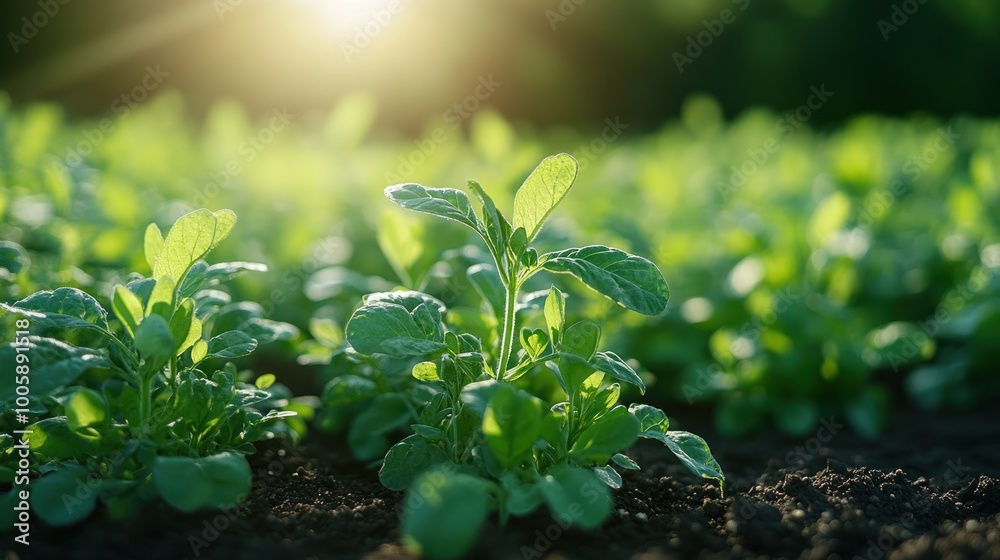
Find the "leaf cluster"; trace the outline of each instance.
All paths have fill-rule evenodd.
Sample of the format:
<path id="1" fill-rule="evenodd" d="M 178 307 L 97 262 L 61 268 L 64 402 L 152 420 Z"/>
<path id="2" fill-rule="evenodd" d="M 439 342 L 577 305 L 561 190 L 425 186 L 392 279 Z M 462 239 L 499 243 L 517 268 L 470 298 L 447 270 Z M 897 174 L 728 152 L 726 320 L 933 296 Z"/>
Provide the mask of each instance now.
<path id="1" fill-rule="evenodd" d="M 662 441 L 693 473 L 722 482 L 723 474 L 704 440 L 693 434 L 672 430 L 663 411 L 641 403 L 626 407 L 618 403 L 623 383 L 645 391 L 644 381 L 626 360 L 614 353 L 600 350 L 601 326 L 589 321 L 567 324 L 566 295 L 554 286 L 532 306 L 520 293 L 529 279 L 542 272 L 572 275 L 594 290 L 632 311 L 654 316 L 665 309 L 670 292 L 658 268 L 648 260 L 601 244 L 540 254 L 532 244 L 551 212 L 570 190 L 579 168 L 572 156 L 560 154 L 544 159 L 525 181 L 515 195 L 513 219 L 508 219 L 478 183 L 468 182 L 480 212 L 463 190 L 404 184 L 387 188 L 386 197 L 404 208 L 459 222 L 481 236 L 493 263 L 473 267 L 467 275 L 485 301 L 483 314 L 492 314 L 500 332 L 496 344 L 449 325 L 446 305 L 429 295 L 409 290 L 370 294 L 346 325 L 346 338 L 355 353 L 375 359 L 412 364 L 411 373 L 423 389 L 425 401 L 409 404 L 413 395 L 383 394 L 378 405 L 367 409 L 368 425 L 397 428 L 407 419 L 407 405 L 417 409 L 411 434 L 387 452 L 380 471 L 381 482 L 392 490 L 408 490 L 402 533 L 414 548 L 432 557 L 455 557 L 465 551 L 493 510 L 503 523 L 512 515 L 526 515 L 545 505 L 565 523 L 591 529 L 604 521 L 612 509 L 611 490 L 623 484 L 618 469 L 639 469 L 624 453 L 639 437 Z M 561 389 L 561 400 L 533 393 L 523 379 L 533 371 L 550 371 Z M 373 381 L 351 375 L 337 383 L 346 395 L 375 390 Z M 533 311 L 544 318 L 545 328 L 518 328 L 519 316 Z"/>
<path id="2" fill-rule="evenodd" d="M 43 418 L 25 429 L 30 433 L 19 442 L 10 437 L 4 443 L 1 481 L 23 487 L 26 478 L 15 477 L 16 444 L 29 446 L 33 459 L 33 474 L 41 475 L 30 481 L 32 508 L 43 520 L 54 525 L 69 525 L 89 515 L 101 500 L 115 518 L 129 515 L 143 501 L 159 497 L 182 512 L 236 505 L 249 491 L 252 477 L 245 455 L 253 451 L 252 442 L 279 434 L 295 436 L 282 419 L 297 414 L 289 392 L 268 373 L 249 383 L 251 372 L 240 372 L 231 360 L 246 356 L 259 345 L 294 335 L 294 327 L 264 319 L 259 305 L 233 301 L 219 284 L 246 272 L 267 270 L 264 265 L 242 261 L 209 265 L 202 258 L 229 235 L 237 219 L 233 212 L 199 209 L 179 218 L 164 237 L 154 223 L 145 231 L 144 250 L 152 277 L 133 276 L 126 284 L 114 286 L 109 313 L 92 295 L 71 287 L 38 292 L 2 308 L 30 322 L 31 335 L 20 337 L 0 349 L 0 362 L 18 364 L 17 376 L 5 376 L 0 385 L 4 406 L 12 409 L 17 382 L 30 384 L 30 415 Z"/>

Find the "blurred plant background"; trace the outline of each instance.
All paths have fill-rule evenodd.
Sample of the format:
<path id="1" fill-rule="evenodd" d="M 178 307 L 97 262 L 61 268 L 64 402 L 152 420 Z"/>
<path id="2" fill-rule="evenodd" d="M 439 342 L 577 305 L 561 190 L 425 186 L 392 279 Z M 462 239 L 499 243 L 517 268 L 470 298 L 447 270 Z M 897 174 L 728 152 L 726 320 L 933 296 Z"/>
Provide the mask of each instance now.
<path id="1" fill-rule="evenodd" d="M 791 434 L 810 433 L 822 417 L 846 418 L 854 429 L 875 437 L 893 406 L 966 407 L 999 396 L 1000 381 L 990 360 L 1000 346 L 1000 121 L 997 112 L 1000 6 L 978 1 L 854 3 L 750 0 L 622 4 L 580 0 L 461 3 L 370 0 L 221 0 L 82 3 L 54 0 L 4 6 L 0 114 L 0 295 L 8 303 L 36 290 L 68 285 L 105 295 L 132 270 L 147 272 L 142 253 L 142 229 L 152 220 L 163 226 L 194 207 L 231 208 L 240 216 L 236 234 L 216 250 L 217 258 L 264 261 L 271 271 L 236 282 L 234 298 L 256 301 L 267 316 L 299 326 L 299 338 L 262 348 L 253 359 L 299 393 L 316 394 L 339 373 L 342 326 L 364 294 L 397 286 L 422 287 L 455 309 L 475 299 L 463 271 L 485 255 L 461 229 L 397 212 L 381 194 L 386 185 L 407 181 L 457 187 L 473 177 L 505 201 L 542 157 L 565 150 L 581 161 L 581 177 L 539 242 L 614 245 L 654 260 L 673 290 L 669 311 L 654 320 L 635 316 L 568 282 L 560 286 L 581 302 L 570 309 L 608 322 L 609 347 L 639 360 L 651 388 L 646 398 L 666 407 L 705 406 L 725 433 L 737 435 L 773 425 Z"/>

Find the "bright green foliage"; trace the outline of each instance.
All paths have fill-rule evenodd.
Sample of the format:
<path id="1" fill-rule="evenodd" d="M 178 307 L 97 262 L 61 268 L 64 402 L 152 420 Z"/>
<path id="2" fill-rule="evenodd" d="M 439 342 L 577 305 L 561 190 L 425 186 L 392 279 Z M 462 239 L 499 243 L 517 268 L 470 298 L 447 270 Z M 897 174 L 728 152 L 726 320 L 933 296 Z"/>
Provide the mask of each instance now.
<path id="1" fill-rule="evenodd" d="M 222 210 L 214 213 L 203 208 L 185 215 L 178 219 L 158 249 L 155 257 L 147 253 L 147 261 L 153 260 L 153 277 L 159 279 L 165 276 L 169 277 L 177 284 L 191 266 L 229 235 L 236 222 L 236 215 L 230 210 Z M 157 250 L 155 241 L 147 244 L 147 250 Z"/>
<path id="2" fill-rule="evenodd" d="M 239 503 L 250 491 L 251 481 L 250 467 L 242 455 L 230 451 L 202 458 L 182 457 L 158 457 L 153 468 L 153 481 L 156 488 L 168 503 L 182 511 L 189 512 L 204 508 L 210 508 Z"/>
<path id="3" fill-rule="evenodd" d="M 536 237 L 547 217 L 569 191 L 577 176 L 579 165 L 573 157 L 567 154 L 558 154 L 544 159 L 525 181 L 515 196 L 514 207 L 513 229 L 524 228 L 525 232 L 526 242 L 530 242 Z"/>
<path id="4" fill-rule="evenodd" d="M 237 219 L 231 211 L 197 210 L 178 219 L 164 240 L 154 224 L 147 229 L 144 244 L 153 278 L 134 277 L 127 285 L 117 285 L 110 296 L 112 318 L 94 297 L 76 288 L 65 287 L 33 294 L 3 309 L 31 319 L 32 336 L 0 348 L 0 360 L 15 364 L 16 344 L 29 347 L 32 383 L 29 410 L 42 419 L 30 425 L 27 440 L 37 465 L 45 465 L 41 472 L 32 472 L 32 504 L 39 517 L 52 525 L 69 525 L 87 517 L 102 500 L 113 516 L 134 510 L 139 501 L 158 496 L 181 511 L 226 507 L 240 502 L 250 490 L 251 472 L 244 455 L 253 451 L 252 442 L 277 434 L 296 435 L 280 420 L 296 413 L 275 408 L 273 402 L 291 397 L 286 387 L 274 384 L 274 375 L 261 376 L 255 385 L 228 360 L 247 355 L 260 343 L 287 336 L 291 327 L 261 319 L 258 308 L 237 303 L 220 306 L 206 289 L 244 270 L 263 270 L 265 266 L 252 263 L 227 263 L 209 266 L 201 258 L 227 236 Z M 0 391 L 8 402 L 14 400 L 13 376 L 4 376 Z M 60 340 L 41 334 L 63 335 Z"/>
<path id="5" fill-rule="evenodd" d="M 466 276 L 484 301 L 480 317 L 449 311 L 439 300 L 411 290 L 370 294 L 346 325 L 346 337 L 353 349 L 345 354 L 383 375 L 334 377 L 323 397 L 328 408 L 342 411 L 363 403 L 364 409 L 350 428 L 352 448 L 361 458 L 370 459 L 391 431 L 409 422 L 414 433 L 391 448 L 385 456 L 379 478 L 389 489 L 408 489 L 402 535 L 414 550 L 433 558 L 456 558 L 470 546 L 490 510 L 497 509 L 503 522 L 511 515 L 526 515 L 544 505 L 566 522 L 585 528 L 598 527 L 613 510 L 610 489 L 620 487 L 623 479 L 613 466 L 631 470 L 639 466 L 621 453 L 642 436 L 665 443 L 692 472 L 721 482 L 724 475 L 702 439 L 685 432 L 670 432 L 664 412 L 646 405 L 619 406 L 620 382 L 645 390 L 641 376 L 618 354 L 599 350 L 601 327 L 587 320 L 567 326 L 566 295 L 553 286 L 537 306 L 522 297 L 522 287 L 539 272 L 569 273 L 624 307 L 649 315 L 664 311 L 670 290 L 659 271 L 650 261 L 613 248 L 596 246 L 539 254 L 531 244 L 549 214 L 570 189 L 577 172 L 577 162 L 565 153 L 545 159 L 524 183 L 515 198 L 514 222 L 508 221 L 477 182 L 468 185 L 482 206 L 478 215 L 464 192 L 409 184 L 387 188 L 386 195 L 400 206 L 462 223 L 480 235 L 493 262 L 472 264 Z M 564 398 L 552 400 L 551 393 L 533 393 L 531 382 L 547 372 L 553 373 Z M 518 312 L 536 308 L 545 328 L 518 328 Z M 396 390 L 383 388 L 402 369 L 421 384 Z M 455 325 L 486 324 L 495 337 L 463 331 Z"/>
<path id="6" fill-rule="evenodd" d="M 589 246 L 578 249 L 569 249 L 540 256 L 540 263 L 546 270 L 572 274 L 592 288 L 633 311 L 648 315 L 655 315 L 665 310 L 669 294 L 669 290 L 660 273 L 653 263 L 644 258 L 628 254 L 620 250 L 601 246 Z"/>
<path id="7" fill-rule="evenodd" d="M 431 558 L 446 560 L 459 557 L 474 543 L 490 509 L 490 494 L 488 485 L 477 477 L 461 473 L 456 474 L 441 470 L 432 470 L 421 475 L 414 483 L 413 488 L 418 489 L 408 495 L 404 507 L 408 513 L 404 518 L 402 530 L 404 541 L 416 552 Z"/>
<path id="8" fill-rule="evenodd" d="M 319 317 L 335 324 L 337 341 L 314 331 L 300 359 L 324 366 L 323 378 L 378 370 L 379 392 L 405 390 L 412 379 L 405 363 L 342 352 L 343 326 L 362 295 L 394 289 L 394 283 L 437 296 L 448 303 L 450 328 L 476 335 L 491 354 L 496 323 L 503 323 L 505 289 L 489 292 L 499 311 L 491 318 L 478 314 L 480 282 L 470 291 L 458 272 L 483 264 L 478 279 L 499 276 L 471 229 L 453 220 L 437 220 L 384 203 L 372 180 L 462 188 L 498 245 L 504 226 L 484 211 L 475 187 L 459 182 L 471 176 L 490 186 L 511 225 L 510 244 L 516 252 L 522 240 L 513 210 L 514 190 L 555 146 L 579 147 L 586 160 L 569 195 L 532 242 L 540 253 L 597 243 L 622 248 L 670 268 L 671 309 L 647 321 L 605 305 L 600 296 L 567 283 L 572 320 L 600 318 L 605 343 L 657 376 L 648 402 L 697 403 L 715 412 L 718 429 L 734 436 L 773 426 L 800 437 L 814 432 L 821 417 L 833 415 L 859 433 L 877 435 L 891 406 L 886 387 L 904 383 L 909 401 L 927 408 L 965 408 L 1000 396 L 1000 378 L 993 367 L 1000 302 L 997 243 L 1000 236 L 1000 143 L 996 119 L 858 116 L 830 129 L 788 128 L 781 146 L 751 177 L 737 172 L 757 143 L 773 136 L 781 115 L 756 107 L 726 122 L 711 98 L 692 96 L 678 121 L 651 132 L 617 139 L 600 154 L 586 152 L 591 136 L 514 126 L 491 110 L 472 115 L 470 142 L 457 136 L 419 165 L 401 164 L 414 146 L 402 137 L 365 137 L 366 126 L 349 125 L 351 142 L 342 142 L 341 125 L 361 113 L 347 97 L 321 126 L 294 122 L 238 177 L 242 188 L 205 190 L 188 179 L 205 175 L 236 154 L 242 133 L 266 126 L 224 102 L 210 109 L 204 123 L 191 121 L 178 97 L 165 94 L 142 104 L 77 165 L 59 166 L 51 156 L 65 160 L 68 139 L 100 123 L 66 120 L 58 106 L 43 103 L 1 107 L 5 180 L 0 188 L 0 301 L 11 303 L 37 291 L 72 285 L 96 296 L 114 321 L 105 282 L 127 270 L 146 270 L 136 233 L 184 200 L 204 198 L 240 214 L 240 235 L 219 247 L 228 256 L 266 254 L 278 272 L 232 286 L 233 295 L 267 304 L 273 293 L 284 297 L 274 314 L 303 328 Z M 544 298 L 521 295 L 523 326 L 546 330 L 532 312 Z M 326 407 L 322 425 L 347 427 L 352 413 Z M 206 270 L 195 263 L 178 289 L 180 299 Z M 950 143 L 931 164 L 915 165 L 914 157 L 937 151 L 943 138 Z M 149 231 L 150 245 L 164 242 L 165 229 Z M 524 291 L 548 290 L 540 274 Z M 11 320 L 0 322 L 6 341 L 12 336 Z M 163 123 L 154 137 L 147 134 L 150 122 Z"/>

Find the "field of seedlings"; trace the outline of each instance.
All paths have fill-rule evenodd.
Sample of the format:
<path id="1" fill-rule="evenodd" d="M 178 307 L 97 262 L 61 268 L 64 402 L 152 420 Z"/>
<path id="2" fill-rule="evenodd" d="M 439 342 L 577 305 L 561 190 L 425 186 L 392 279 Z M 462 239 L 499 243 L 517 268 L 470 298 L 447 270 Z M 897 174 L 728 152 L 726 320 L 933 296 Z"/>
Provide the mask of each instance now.
<path id="1" fill-rule="evenodd" d="M 995 60 L 997 10 L 905 2 L 882 9 L 771 0 L 615 8 L 568 0 L 541 7 L 522 1 L 447 8 L 395 0 L 230 1 L 96 8 L 106 21 L 54 0 L 4 20 L 12 53 L 0 53 L 0 160 L 0 532 L 2 559 L 622 559 L 749 558 L 863 559 L 1000 558 L 1000 375 L 1000 124 L 988 78 L 960 80 L 914 70 L 919 38 L 953 37 L 954 57 L 934 68 L 973 76 L 975 60 Z M 865 36 L 824 60 L 831 34 Z M 867 83 L 880 74 L 911 89 Z"/>

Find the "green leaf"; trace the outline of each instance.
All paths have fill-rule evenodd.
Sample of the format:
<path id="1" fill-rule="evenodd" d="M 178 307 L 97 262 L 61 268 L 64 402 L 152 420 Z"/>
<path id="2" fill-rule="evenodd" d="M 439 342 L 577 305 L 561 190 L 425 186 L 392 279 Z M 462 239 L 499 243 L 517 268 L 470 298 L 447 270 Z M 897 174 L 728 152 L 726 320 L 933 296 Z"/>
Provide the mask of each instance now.
<path id="1" fill-rule="evenodd" d="M 649 405 L 641 404 L 631 404 L 628 411 L 633 414 L 640 422 L 640 436 L 651 439 L 656 439 L 665 443 L 665 436 L 669 427 L 669 421 L 665 413 L 658 408 Z"/>
<path id="2" fill-rule="evenodd" d="M 249 355 L 257 346 L 257 341 L 242 331 L 228 331 L 212 338 L 208 342 L 208 356 L 220 358 L 231 359 Z"/>
<path id="3" fill-rule="evenodd" d="M 516 262 L 524 253 L 527 248 L 528 241 L 524 227 L 518 227 L 511 233 L 509 241 L 509 249 L 511 254 Z"/>
<path id="4" fill-rule="evenodd" d="M 460 557 L 467 552 L 479 538 L 479 533 L 490 511 L 490 498 L 488 482 L 467 474 L 434 469 L 425 473 L 415 480 L 407 493 L 403 508 L 406 513 L 400 530 L 403 537 L 403 542 L 414 554 L 438 560 L 449 560 Z"/>
<path id="5" fill-rule="evenodd" d="M 523 328 L 520 333 L 520 338 L 522 347 L 527 354 L 529 360 L 534 360 L 539 358 L 548 345 L 549 341 L 549 336 L 541 329 L 533 329 Z"/>
<path id="6" fill-rule="evenodd" d="M 542 266 L 549 271 L 574 275 L 593 289 L 629 309 L 647 315 L 655 315 L 661 313 L 666 307 L 669 296 L 669 289 L 662 275 L 655 265 L 647 259 L 629 254 L 617 249 L 597 245 L 580 248 L 568 249 L 543 255 L 540 259 Z"/>
<path id="7" fill-rule="evenodd" d="M 444 329 L 442 321 L 443 304 L 433 298 L 417 292 L 391 292 L 369 295 L 365 305 L 358 309 L 349 320 L 346 330 L 348 342 L 361 354 L 370 355 L 378 353 L 396 357 L 419 356 L 444 349 Z"/>
<path id="8" fill-rule="evenodd" d="M 321 399 L 325 407 L 343 406 L 360 402 L 377 395 L 377 385 L 370 379 L 354 375 L 341 375 L 332 379 L 325 387 Z"/>
<path id="9" fill-rule="evenodd" d="M 414 418 L 404 396 L 397 393 L 384 393 L 375 398 L 355 419 L 350 428 L 348 435 L 348 442 L 356 457 L 361 460 L 371 460 L 383 455 L 390 446 L 387 434 L 410 424 Z"/>
<path id="10" fill-rule="evenodd" d="M 74 459 L 82 460 L 86 455 L 96 451 L 96 446 L 93 440 L 81 436 L 81 434 L 71 429 L 65 417 L 54 417 L 42 420 L 31 425 L 31 433 L 26 436 L 31 451 L 46 460 L 59 461 Z"/>
<path id="11" fill-rule="evenodd" d="M 440 381 L 440 377 L 438 373 L 437 365 L 433 362 L 422 362 L 415 365 L 412 370 L 413 377 L 422 381 L 429 382 Z"/>
<path id="12" fill-rule="evenodd" d="M 204 285 L 209 286 L 219 284 L 238 277 L 248 272 L 268 272 L 268 266 L 262 263 L 239 261 L 211 264 L 207 269 L 204 278 Z"/>
<path id="13" fill-rule="evenodd" d="M 178 287 L 176 295 L 180 298 L 190 297 L 198 290 L 218 284 L 237 277 L 247 272 L 266 272 L 268 269 L 266 265 L 260 263 L 246 262 L 232 262 L 218 263 L 210 266 L 200 260 L 193 264 Z"/>
<path id="14" fill-rule="evenodd" d="M 439 448 L 426 442 L 421 436 L 413 435 L 404 439 L 392 447 L 387 454 L 379 473 L 379 478 L 385 487 L 391 490 L 398 491 L 404 490 L 409 486 L 413 479 L 433 466 L 441 464 L 448 460 L 446 454 Z"/>
<path id="15" fill-rule="evenodd" d="M 613 508 L 610 490 L 591 470 L 569 465 L 558 465 L 541 478 L 540 489 L 553 514 L 563 521 L 587 529 L 597 528 L 608 516 Z"/>
<path id="16" fill-rule="evenodd" d="M 593 374 L 586 378 L 580 387 L 580 396 L 584 399 L 591 399 L 598 393 L 606 377 L 603 372 L 594 372 Z"/>
<path id="17" fill-rule="evenodd" d="M 408 209 L 457 221 L 468 226 L 476 231 L 480 231 L 480 224 L 467 195 L 460 190 L 449 188 L 426 188 L 420 185 L 411 183 L 392 186 L 385 189 L 385 195 L 396 204 Z"/>
<path id="18" fill-rule="evenodd" d="M 138 297 L 144 309 L 150 298 L 156 283 L 155 279 L 151 278 L 140 278 L 126 283 L 126 288 Z"/>
<path id="19" fill-rule="evenodd" d="M 147 371 L 158 370 L 175 355 L 175 342 L 172 336 L 167 321 L 159 315 L 149 315 L 137 329 L 135 340 L 135 346 L 141 356 L 145 359 Z"/>
<path id="20" fill-rule="evenodd" d="M 267 373 L 259 376 L 254 382 L 254 384 L 257 388 L 262 390 L 266 390 L 271 387 L 275 383 L 276 379 L 275 375 L 271 373 Z"/>
<path id="21" fill-rule="evenodd" d="M 30 259 L 25 249 L 20 245 L 11 241 L 0 240 L 0 271 L 6 271 L 11 274 L 17 274 L 30 264 Z M 0 202 L 0 207 L 2 207 L 2 202 Z M 10 280 L 7 276 L 5 279 Z"/>
<path id="22" fill-rule="evenodd" d="M 170 277 L 175 284 L 181 282 L 189 268 L 229 235 L 236 222 L 236 215 L 230 210 L 221 210 L 214 213 L 206 209 L 198 209 L 181 217 L 174 223 L 163 242 L 161 249 L 158 253 L 153 268 L 153 277 L 159 279 L 165 276 Z"/>
<path id="23" fill-rule="evenodd" d="M 506 291 L 495 266 L 488 264 L 477 264 L 467 268 L 467 277 L 481 297 L 488 303 L 498 321 L 502 320 L 505 305 Z"/>
<path id="24" fill-rule="evenodd" d="M 593 373 L 595 368 L 591 365 L 590 361 L 594 356 L 601 337 L 601 328 L 596 324 L 589 321 L 582 321 L 572 325 L 563 333 L 559 348 L 562 355 L 559 360 L 559 369 L 568 393 L 574 393 L 586 379 Z"/>
<path id="25" fill-rule="evenodd" d="M 446 312 L 446 306 L 438 299 L 421 292 L 410 290 L 396 290 L 398 291 L 372 293 L 365 297 L 364 304 L 383 303 L 391 303 L 400 305 L 411 311 L 422 304 L 426 306 L 433 312 L 442 315 Z"/>
<path id="26" fill-rule="evenodd" d="M 565 332 L 559 347 L 561 352 L 578 356 L 588 361 L 594 357 L 601 338 L 601 329 L 599 325 L 590 321 L 581 321 L 570 326 Z"/>
<path id="27" fill-rule="evenodd" d="M 540 506 L 543 502 L 543 498 L 538 485 L 533 483 L 525 483 L 515 472 L 508 472 L 504 474 L 501 482 L 505 493 L 505 508 L 508 513 L 521 516 L 530 514 Z"/>
<path id="28" fill-rule="evenodd" d="M 65 406 L 68 426 L 75 431 L 85 428 L 103 426 L 109 419 L 107 405 L 103 397 L 96 392 L 90 389 L 83 388 L 75 392 Z"/>
<path id="29" fill-rule="evenodd" d="M 633 460 L 627 456 L 620 453 L 616 453 L 616 454 L 612 456 L 611 460 L 616 464 L 623 468 L 631 470 L 640 470 L 639 465 Z"/>
<path id="30" fill-rule="evenodd" d="M 641 393 L 645 393 L 646 388 L 644 383 L 640 377 L 623 359 L 613 352 L 597 352 L 591 362 L 592 366 L 596 369 L 624 382 L 632 384 L 638 387 Z"/>
<path id="31" fill-rule="evenodd" d="M 162 249 L 164 241 L 161 231 L 155 223 L 150 223 L 145 230 L 144 243 L 144 252 L 145 258 L 151 270 L 154 269 L 156 260 Z"/>
<path id="32" fill-rule="evenodd" d="M 116 316 L 123 325 L 130 336 L 134 338 L 136 329 L 141 322 L 144 316 L 143 307 L 141 302 L 137 296 L 123 286 L 120 285 L 115 287 L 112 303 L 112 309 Z"/>
<path id="33" fill-rule="evenodd" d="M 485 231 L 485 238 L 490 246 L 490 250 L 499 263 L 503 263 L 503 257 L 508 249 L 508 241 L 511 236 L 511 227 L 509 221 L 498 211 L 493 200 L 485 191 L 477 181 L 468 181 L 469 187 L 482 204 L 483 224 Z"/>
<path id="34" fill-rule="evenodd" d="M 288 323 L 255 317 L 245 322 L 239 329 L 247 334 L 257 341 L 258 346 L 266 344 L 279 340 L 290 340 L 298 336 L 299 331 L 295 326 Z"/>
<path id="35" fill-rule="evenodd" d="M 336 321 L 332 319 L 319 317 L 311 317 L 309 323 L 309 332 L 315 340 L 324 346 L 335 349 L 340 347 L 344 341 L 344 331 Z"/>
<path id="36" fill-rule="evenodd" d="M 701 437 L 685 431 L 671 431 L 666 433 L 665 444 L 680 460 L 686 467 L 694 473 L 704 478 L 714 479 L 723 482 L 725 478 L 721 468 L 712 455 L 708 445 Z"/>
<path id="37" fill-rule="evenodd" d="M 180 457 L 158 457 L 154 463 L 152 480 L 156 489 L 170 505 L 183 512 L 191 512 L 204 508 L 223 508 L 235 506 L 241 502 L 249 492 L 251 487 L 251 469 L 245 457 L 233 452 L 226 452 L 202 458 Z"/>
<path id="38" fill-rule="evenodd" d="M 168 276 L 163 276 L 158 279 L 154 285 L 146 305 L 145 313 L 146 317 L 155 314 L 160 316 L 165 319 L 169 319 L 172 315 L 174 310 L 175 293 L 176 287 L 174 280 Z"/>
<path id="39" fill-rule="evenodd" d="M 10 312 L 24 314 L 32 319 L 33 328 L 94 328 L 106 333 L 108 329 L 107 313 L 93 297 L 76 288 L 63 287 L 52 291 L 37 292 L 11 305 L 0 304 L 0 306 Z"/>
<path id="40" fill-rule="evenodd" d="M 459 397 L 465 408 L 480 418 L 484 417 L 490 401 L 496 392 L 502 387 L 510 385 L 490 379 L 471 383 L 463 387 Z"/>
<path id="41" fill-rule="evenodd" d="M 200 362 L 206 358 L 208 354 L 208 345 L 206 341 L 202 340 L 198 340 L 192 347 L 191 353 L 191 357 L 192 361 L 196 364 Z"/>
<path id="42" fill-rule="evenodd" d="M 603 389 L 594 392 L 588 396 L 586 389 L 581 391 L 581 395 L 583 399 L 583 407 L 581 413 L 581 418 L 583 422 L 588 423 L 595 420 L 614 408 L 618 401 L 620 394 L 620 385 L 617 383 L 613 383 Z M 595 377 L 604 378 L 603 373 L 597 373 L 588 378 L 588 381 Z"/>
<path id="43" fill-rule="evenodd" d="M 89 473 L 85 467 L 72 466 L 42 477 L 32 484 L 30 497 L 32 508 L 42 520 L 53 526 L 60 527 L 71 525 L 89 516 L 95 507 L 98 494 L 88 483 Z"/>
<path id="44" fill-rule="evenodd" d="M 57 389 L 73 383 L 81 375 L 91 368 L 112 368 L 111 363 L 97 351 L 89 348 L 72 346 L 55 339 L 39 337 L 29 337 L 24 352 L 18 352 L 12 343 L 0 348 L 0 364 L 8 364 L 8 373 L 0 376 L 0 399 L 12 403 L 16 396 L 15 376 L 12 372 L 14 365 L 19 363 L 18 355 L 29 355 L 31 370 L 31 390 L 34 395 L 41 396 L 51 394 Z"/>
<path id="45" fill-rule="evenodd" d="M 404 544 L 416 554 L 439 560 L 448 560 L 460 557 L 478 540 L 479 533 L 490 511 L 490 497 L 488 484 L 483 480 L 467 474 L 434 469 L 423 474 L 414 481 L 405 499 L 404 506 L 405 515 L 401 528 Z"/>
<path id="46" fill-rule="evenodd" d="M 635 442 L 640 432 L 640 422 L 624 407 L 619 405 L 594 422 L 583 431 L 570 449 L 570 456 L 579 463 L 600 466 L 604 465 L 612 455 L 626 449 Z"/>
<path id="47" fill-rule="evenodd" d="M 565 325 L 566 315 L 566 304 L 564 294 L 554 286 L 552 286 L 545 302 L 544 311 L 544 315 L 549 332 L 550 339 L 558 346 Z"/>
<path id="48" fill-rule="evenodd" d="M 540 400 L 509 385 L 504 385 L 497 390 L 489 401 L 483 421 L 482 428 L 487 443 L 502 466 L 508 468 L 516 466 L 527 452 L 531 450 L 540 434 L 543 408 Z"/>
<path id="49" fill-rule="evenodd" d="M 411 424 L 411 428 L 414 432 L 428 442 L 435 441 L 447 441 L 447 435 L 439 428 L 425 424 Z M 431 399 L 439 395 L 444 396 L 444 393 L 436 393 Z"/>
<path id="50" fill-rule="evenodd" d="M 602 466 L 594 466 L 593 471 L 601 481 L 609 487 L 615 489 L 621 488 L 623 480 L 617 471 L 612 467 L 608 465 Z"/>
<path id="51" fill-rule="evenodd" d="M 579 168 L 577 161 L 570 155 L 562 153 L 544 159 L 529 175 L 515 195 L 513 225 L 514 230 L 522 226 L 525 230 L 528 244 L 534 239 L 548 216 L 569 191 L 576 178 Z"/>
<path id="52" fill-rule="evenodd" d="M 202 331 L 202 323 L 194 316 L 195 310 L 195 306 L 193 300 L 185 298 L 177 308 L 171 318 L 169 325 L 170 331 L 173 338 L 178 344 L 175 352 L 178 357 L 181 354 L 201 339 Z"/>
<path id="53" fill-rule="evenodd" d="M 424 237 L 426 233 L 426 227 L 423 220 L 416 219 L 396 209 L 384 211 L 381 215 L 376 235 L 379 247 L 396 274 L 406 286 L 419 287 L 436 260 L 434 252 L 425 250 Z"/>

